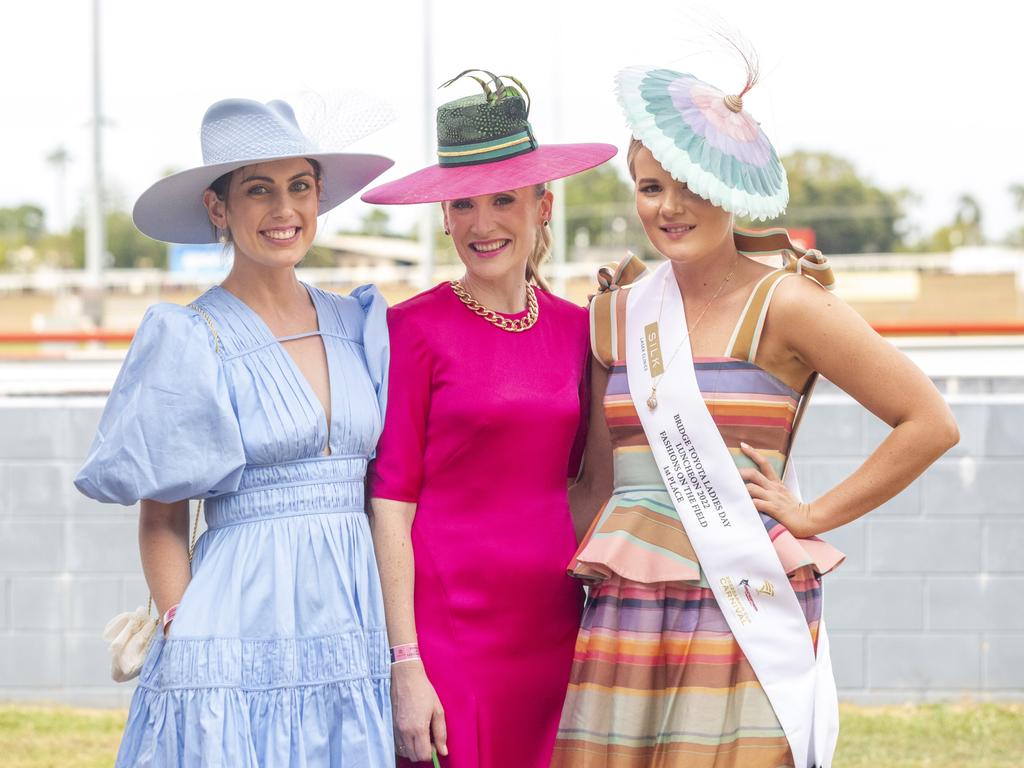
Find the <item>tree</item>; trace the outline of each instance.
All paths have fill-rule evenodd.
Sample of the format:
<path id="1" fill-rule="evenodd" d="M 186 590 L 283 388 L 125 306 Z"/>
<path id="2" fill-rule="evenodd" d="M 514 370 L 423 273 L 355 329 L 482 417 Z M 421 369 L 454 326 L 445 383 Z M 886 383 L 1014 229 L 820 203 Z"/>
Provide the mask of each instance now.
<path id="1" fill-rule="evenodd" d="M 45 215 L 43 209 L 38 206 L 29 204 L 24 204 L 14 208 L 0 208 L 0 238 L 7 242 L 18 245 L 33 244 L 45 233 Z"/>
<path id="2" fill-rule="evenodd" d="M 1018 183 L 1010 186 L 1009 191 L 1013 199 L 1016 209 L 1020 214 L 1024 215 L 1024 184 Z M 1009 243 L 1018 247 L 1024 247 L 1024 223 L 1016 231 L 1011 233 L 1009 237 Z"/>
<path id="3" fill-rule="evenodd" d="M 362 217 L 361 234 L 380 237 L 387 236 L 390 216 L 387 212 L 378 207 L 374 207 Z"/>
<path id="4" fill-rule="evenodd" d="M 46 162 L 55 169 L 57 176 L 57 206 L 56 225 L 62 232 L 66 231 L 67 224 L 65 210 L 66 186 L 66 171 L 72 157 L 64 146 L 58 146 L 46 155 Z"/>
<path id="5" fill-rule="evenodd" d="M 136 229 L 129 213 L 123 210 L 112 210 L 107 213 L 106 218 L 107 248 L 110 258 L 106 266 L 114 268 L 150 268 L 167 269 L 167 245 L 147 237 Z M 71 230 L 73 262 L 77 264 L 84 264 L 85 234 L 83 227 L 79 225 Z"/>
<path id="6" fill-rule="evenodd" d="M 106 217 L 107 247 L 112 260 L 110 266 L 117 268 L 152 268 L 167 269 L 167 245 L 143 235 L 135 226 L 129 213 L 122 210 L 109 211 Z"/>
<path id="7" fill-rule="evenodd" d="M 1024 213 L 1024 184 L 1012 184 L 1009 188 L 1009 190 L 1014 199 L 1015 204 L 1019 212 Z"/>
<path id="8" fill-rule="evenodd" d="M 30 252 L 45 234 L 45 214 L 39 206 L 24 204 L 14 208 L 0 208 L 0 268 L 10 268 L 12 264 L 11 253 L 28 247 Z"/>
<path id="9" fill-rule="evenodd" d="M 790 199 L 787 211 L 773 224 L 791 227 L 809 227 L 815 231 L 817 247 L 827 253 L 857 253 L 894 251 L 903 248 L 902 223 L 905 216 L 904 205 L 909 194 L 906 190 L 886 191 L 861 178 L 850 161 L 828 153 L 799 151 L 781 158 L 789 179 Z"/>
<path id="10" fill-rule="evenodd" d="M 338 266 L 338 260 L 334 253 L 329 249 L 314 245 L 310 249 L 299 265 L 306 268 L 333 268 Z"/>
<path id="11" fill-rule="evenodd" d="M 943 252 L 948 252 L 958 247 L 965 246 L 981 245 L 985 242 L 982 227 L 982 210 L 976 198 L 969 194 L 963 193 L 958 199 L 957 206 L 953 221 L 949 224 L 938 228 L 925 242 L 925 248 L 930 251 Z"/>
<path id="12" fill-rule="evenodd" d="M 611 220 L 626 213 L 633 219 L 632 209 L 634 196 L 631 183 L 625 180 L 613 166 L 606 164 L 580 174 L 570 177 L 565 183 L 564 189 L 567 221 L 566 229 L 570 243 L 579 238 L 582 229 L 588 244 L 598 245 L 607 242 L 615 234 L 609 225 Z"/>

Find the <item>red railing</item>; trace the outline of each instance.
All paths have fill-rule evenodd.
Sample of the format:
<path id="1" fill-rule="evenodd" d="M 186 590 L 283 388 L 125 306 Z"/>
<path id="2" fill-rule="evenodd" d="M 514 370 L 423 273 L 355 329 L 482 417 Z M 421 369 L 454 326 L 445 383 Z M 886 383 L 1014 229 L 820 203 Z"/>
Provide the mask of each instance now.
<path id="1" fill-rule="evenodd" d="M 880 334 L 884 336 L 950 336 L 973 335 L 1024 335 L 1024 322 L 1005 322 L 1001 323 L 987 322 L 978 323 L 873 323 L 872 327 Z"/>
<path id="2" fill-rule="evenodd" d="M 123 343 L 130 342 L 134 335 L 134 331 L 68 331 L 66 332 L 24 332 L 0 333 L 0 344 L 20 344 L 55 343 L 88 343 L 93 342 L 108 343 Z"/>

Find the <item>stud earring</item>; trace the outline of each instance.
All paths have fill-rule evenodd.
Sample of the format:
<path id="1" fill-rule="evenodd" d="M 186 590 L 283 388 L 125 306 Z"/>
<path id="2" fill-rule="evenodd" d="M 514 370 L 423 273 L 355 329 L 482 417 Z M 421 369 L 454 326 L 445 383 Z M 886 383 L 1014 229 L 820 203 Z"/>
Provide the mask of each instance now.
<path id="1" fill-rule="evenodd" d="M 450 232 L 448 228 L 446 228 L 448 227 L 444 228 L 444 233 L 446 236 L 450 236 Z"/>
<path id="2" fill-rule="evenodd" d="M 543 223 L 544 228 L 549 226 L 549 220 L 544 220 Z"/>

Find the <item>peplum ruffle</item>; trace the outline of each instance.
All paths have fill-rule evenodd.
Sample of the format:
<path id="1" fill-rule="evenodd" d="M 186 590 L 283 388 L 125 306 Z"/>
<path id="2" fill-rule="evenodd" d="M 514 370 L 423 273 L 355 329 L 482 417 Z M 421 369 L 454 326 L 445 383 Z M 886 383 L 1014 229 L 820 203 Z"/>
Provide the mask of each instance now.
<path id="1" fill-rule="evenodd" d="M 579 548 L 569 569 L 571 575 L 590 582 L 601 581 L 615 575 L 627 580 L 647 584 L 661 583 L 708 586 L 694 550 L 664 488 L 618 488 L 604 506 Z M 829 573 L 841 564 L 846 555 L 820 538 L 798 539 L 781 524 L 769 516 L 760 514 L 785 572 L 791 576 L 806 565 L 812 567 L 816 576 Z"/>

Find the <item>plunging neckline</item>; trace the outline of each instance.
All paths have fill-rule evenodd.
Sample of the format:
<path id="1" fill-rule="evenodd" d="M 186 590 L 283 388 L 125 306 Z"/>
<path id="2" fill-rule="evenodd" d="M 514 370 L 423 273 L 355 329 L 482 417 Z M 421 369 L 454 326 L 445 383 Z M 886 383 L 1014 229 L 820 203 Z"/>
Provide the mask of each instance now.
<path id="1" fill-rule="evenodd" d="M 331 456 L 335 452 L 331 444 L 333 433 L 331 421 L 334 417 L 335 400 L 334 395 L 334 375 L 321 321 L 320 308 L 313 290 L 305 282 L 299 281 L 310 301 L 316 318 L 316 331 L 279 337 L 275 335 L 261 315 L 242 299 L 229 290 L 218 284 L 214 287 L 226 294 L 252 317 L 263 334 L 278 347 L 287 360 L 293 375 L 298 381 L 308 401 L 315 404 L 325 435 L 325 444 L 320 452 L 320 456 Z M 332 416 L 329 420 L 324 404 L 316 393 L 315 389 L 285 345 L 286 341 L 291 341 L 319 335 L 324 354 L 328 380 L 328 407 Z"/>

